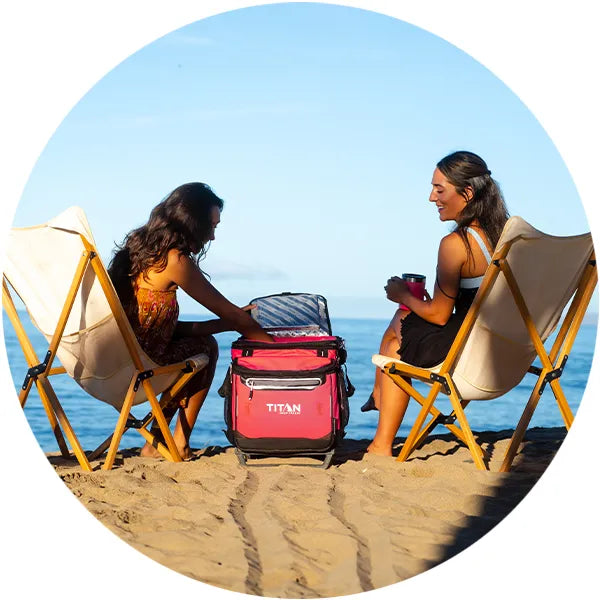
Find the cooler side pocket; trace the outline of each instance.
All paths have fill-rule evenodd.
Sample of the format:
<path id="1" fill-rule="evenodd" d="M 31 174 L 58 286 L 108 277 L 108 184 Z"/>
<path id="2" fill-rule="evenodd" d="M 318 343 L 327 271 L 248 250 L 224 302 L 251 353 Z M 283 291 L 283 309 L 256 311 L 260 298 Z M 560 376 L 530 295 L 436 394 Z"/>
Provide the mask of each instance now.
<path id="1" fill-rule="evenodd" d="M 218 390 L 218 394 L 224 399 L 224 420 L 226 427 L 224 432 L 229 442 L 234 444 L 232 414 L 232 406 L 233 402 L 232 397 L 232 371 L 231 366 L 228 369 L 223 382 L 221 386 Z"/>

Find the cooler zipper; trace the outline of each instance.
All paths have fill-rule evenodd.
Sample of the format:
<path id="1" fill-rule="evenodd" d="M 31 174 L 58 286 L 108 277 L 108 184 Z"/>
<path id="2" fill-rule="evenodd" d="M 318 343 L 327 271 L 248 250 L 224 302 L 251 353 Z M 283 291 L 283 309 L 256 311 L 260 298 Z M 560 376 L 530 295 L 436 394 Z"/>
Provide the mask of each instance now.
<path id="1" fill-rule="evenodd" d="M 323 348 L 335 350 L 340 348 L 340 345 L 345 345 L 342 339 L 336 336 L 333 336 L 337 339 L 324 341 L 312 341 L 304 342 L 300 341 L 284 342 L 261 342 L 252 340 L 240 339 L 237 340 L 232 343 L 232 348 L 241 349 L 249 347 L 252 349 L 282 349 L 291 348 L 308 349 Z"/>
<path id="2" fill-rule="evenodd" d="M 255 389 L 260 390 L 312 390 L 324 383 L 319 377 L 297 378 L 291 378 L 287 379 L 283 378 L 247 378 L 241 377 L 241 382 L 249 388 L 249 394 L 248 399 L 251 400 Z"/>
<path id="3" fill-rule="evenodd" d="M 232 361 L 232 375 L 238 375 L 245 379 L 294 379 L 304 379 L 309 378 L 320 379 L 322 383 L 326 375 L 336 372 L 339 368 L 335 361 L 315 369 L 301 370 L 276 370 L 254 369 L 242 366 L 238 364 L 237 358 Z"/>

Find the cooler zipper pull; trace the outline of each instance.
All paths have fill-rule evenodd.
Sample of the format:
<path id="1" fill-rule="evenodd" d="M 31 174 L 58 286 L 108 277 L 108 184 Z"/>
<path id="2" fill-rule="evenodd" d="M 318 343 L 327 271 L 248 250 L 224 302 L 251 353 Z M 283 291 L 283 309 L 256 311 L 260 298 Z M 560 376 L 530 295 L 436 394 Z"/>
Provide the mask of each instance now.
<path id="1" fill-rule="evenodd" d="M 250 383 L 250 389 L 248 399 L 250 401 L 252 400 L 254 388 L 254 380 L 251 380 Z"/>

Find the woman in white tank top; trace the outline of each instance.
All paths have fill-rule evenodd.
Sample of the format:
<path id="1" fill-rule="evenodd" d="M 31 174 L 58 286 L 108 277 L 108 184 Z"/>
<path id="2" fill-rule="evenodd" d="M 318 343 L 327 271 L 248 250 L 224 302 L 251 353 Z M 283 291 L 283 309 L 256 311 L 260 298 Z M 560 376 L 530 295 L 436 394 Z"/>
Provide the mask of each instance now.
<path id="1" fill-rule="evenodd" d="M 396 276 L 390 278 L 385 287 L 387 299 L 405 305 L 409 310 L 397 310 L 382 338 L 379 354 L 399 358 L 415 366 L 432 367 L 444 359 L 476 294 L 496 243 L 509 216 L 500 190 L 485 162 L 478 155 L 465 151 L 459 151 L 445 157 L 437 164 L 432 177 L 432 189 L 429 199 L 437 208 L 440 220 L 457 222 L 455 229 L 441 240 L 438 253 L 438 261 L 433 297 L 427 293 L 423 300 L 411 295 L 405 282 Z M 373 391 L 361 411 L 380 410 L 379 421 L 375 436 L 368 448 L 369 453 L 391 456 L 393 441 L 402 421 L 409 399 L 407 394 L 376 369 Z"/>

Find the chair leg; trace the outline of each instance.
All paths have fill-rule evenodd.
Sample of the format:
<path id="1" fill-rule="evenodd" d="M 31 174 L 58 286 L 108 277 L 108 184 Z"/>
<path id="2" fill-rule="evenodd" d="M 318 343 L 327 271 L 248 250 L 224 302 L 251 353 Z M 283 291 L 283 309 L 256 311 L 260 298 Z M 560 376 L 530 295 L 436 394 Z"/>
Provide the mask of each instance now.
<path id="1" fill-rule="evenodd" d="M 41 401 L 60 451 L 63 458 L 70 458 L 70 453 L 63 435 L 55 413 L 51 405 L 50 401 L 41 384 L 36 379 L 36 384 Z M 28 388 L 30 388 L 33 380 L 28 383 Z"/>
<path id="2" fill-rule="evenodd" d="M 476 466 L 481 470 L 488 470 L 482 456 L 483 454 L 483 450 L 476 442 L 463 409 L 461 402 L 458 398 L 456 389 L 451 381 L 448 381 L 451 389 L 450 400 L 460 425 L 461 430 L 465 437 L 467 445 L 470 451 Z"/>
<path id="3" fill-rule="evenodd" d="M 519 446 L 523 439 L 540 398 L 540 390 L 546 374 L 545 369 L 540 375 L 532 391 L 529 399 L 517 426 L 514 432 L 500 468 L 500 472 L 508 472 L 516 455 Z"/>
<path id="4" fill-rule="evenodd" d="M 135 429 L 149 444 L 153 445 L 162 456 L 167 460 L 171 460 L 172 458 L 166 446 L 157 440 L 156 436 L 146 429 L 150 423 L 154 420 L 154 413 L 150 412 L 143 420 L 141 427 Z M 115 435 L 114 432 L 109 436 L 94 450 L 88 456 L 89 460 L 95 460 L 105 452 L 110 446 Z M 162 410 L 166 408 L 172 400 L 172 394 L 171 390 L 165 390 L 161 395 L 159 403 Z M 128 417 L 132 419 L 136 418 L 130 413 Z M 129 428 L 125 426 L 123 433 L 125 433 Z M 178 385 L 178 388 L 183 387 Z M 187 382 L 187 378 L 184 380 Z"/>
<path id="5" fill-rule="evenodd" d="M 138 430 L 142 437 L 160 453 L 162 457 L 169 461 L 173 461 L 173 458 L 170 453 L 168 449 L 162 442 L 158 441 L 156 436 L 146 429 L 143 428 Z"/>
<path id="6" fill-rule="evenodd" d="M 88 455 L 90 460 L 94 460 L 103 454 L 109 447 L 111 443 L 114 436 L 114 431 L 94 450 Z M 143 422 L 142 427 L 136 430 L 148 441 L 146 437 L 143 435 L 142 430 L 150 424 L 154 417 L 152 413 L 150 413 L 144 418 Z M 130 413 L 128 418 L 135 419 L 134 415 Z M 130 428 L 125 425 L 124 433 Z M 164 409 L 163 403 L 162 396 L 160 403 Z"/>
<path id="7" fill-rule="evenodd" d="M 556 379 L 550 382 L 550 386 L 553 392 L 566 427 L 568 432 L 572 424 L 574 417 L 558 379 Z"/>
<path id="8" fill-rule="evenodd" d="M 431 419 L 423 428 L 418 435 L 415 441 L 414 446 L 417 450 L 424 442 L 431 432 L 440 422 L 441 418 L 443 415 L 433 407 L 432 407 L 430 411 L 432 415 Z M 435 414 L 436 411 L 439 414 Z"/>
<path id="9" fill-rule="evenodd" d="M 114 436 L 114 433 L 107 438 L 94 450 L 88 454 L 88 458 L 90 461 L 94 461 L 104 453 L 110 445 Z"/>
<path id="10" fill-rule="evenodd" d="M 434 416 L 431 420 L 421 431 L 414 445 L 415 449 L 419 448 L 426 438 L 437 425 L 442 425 L 460 441 L 468 446 L 467 439 L 461 429 L 455 425 L 448 423 L 442 423 L 441 418 L 445 416 L 436 408 L 432 406 L 429 412 Z M 477 444 L 477 450 L 484 458 L 488 454 Z M 461 405 L 463 409 L 469 404 L 469 401 L 461 401 Z"/>
<path id="11" fill-rule="evenodd" d="M 170 454 L 168 460 L 175 462 L 181 462 L 182 459 L 176 446 L 171 432 L 159 402 L 151 385 L 150 381 L 146 379 L 142 382 L 153 413 L 165 441 Z"/>
<path id="12" fill-rule="evenodd" d="M 58 400 L 50 383 L 44 375 L 39 375 L 36 380 L 41 397 L 45 395 L 48 402 L 62 427 L 77 459 L 83 470 L 92 472 L 92 468 L 80 443 L 65 414 L 59 401 Z"/>
<path id="13" fill-rule="evenodd" d="M 424 423 L 427 417 L 430 413 L 435 400 L 441 389 L 441 385 L 439 382 L 435 382 L 432 387 L 410 432 L 401 450 L 397 459 L 398 461 L 402 462 L 406 461 L 411 452 L 414 450 L 416 442 L 418 438 Z"/>
<path id="14" fill-rule="evenodd" d="M 150 418 L 144 425 L 144 426 L 136 430 L 149 444 L 153 445 L 164 458 L 169 459 L 171 458 L 167 448 L 162 443 L 158 442 L 156 436 L 147 430 L 145 428 L 151 420 Z M 96 459 L 104 453 L 111 444 L 115 434 L 113 433 L 108 437 L 93 451 L 88 456 L 89 460 L 92 461 Z M 135 418 L 130 413 L 129 418 Z M 124 432 L 128 430 L 125 426 Z"/>
<path id="15" fill-rule="evenodd" d="M 442 424 L 449 431 L 460 441 L 468 446 L 467 440 L 460 428 L 452 424 L 444 423 L 439 423 L 440 419 L 445 416 L 434 406 L 430 405 L 429 412 L 433 417 L 430 421 L 419 433 L 413 445 L 413 449 L 417 449 L 431 432 L 438 424 Z M 412 398 L 418 402 L 422 406 L 428 401 L 421 395 L 399 375 L 391 373 L 385 369 L 385 374 L 387 375 Z M 477 447 L 479 453 L 483 456 L 488 456 L 479 445 Z M 463 408 L 467 406 L 470 401 L 460 401 Z"/>
<path id="16" fill-rule="evenodd" d="M 25 405 L 27 401 L 33 383 L 33 379 L 30 379 L 27 385 L 24 389 L 22 387 L 19 393 L 19 400 L 21 407 L 21 408 L 25 408 Z"/>
<path id="17" fill-rule="evenodd" d="M 420 394 L 401 376 L 394 373 L 390 373 L 389 370 L 384 370 L 385 374 L 392 379 L 393 382 L 412 398 L 418 402 L 422 407 L 428 400 Z M 431 405 L 429 412 L 432 416 L 432 418 L 428 424 L 420 431 L 413 445 L 414 449 L 418 448 L 423 442 L 432 429 L 436 426 L 438 421 L 443 415 L 438 409 Z"/>
<path id="18" fill-rule="evenodd" d="M 126 428 L 126 424 L 133 402 L 135 394 L 134 388 L 135 382 L 135 377 L 133 377 L 123 403 L 115 429 L 111 440 L 106 459 L 102 467 L 103 470 L 109 470 L 112 468 L 121 439 Z"/>

